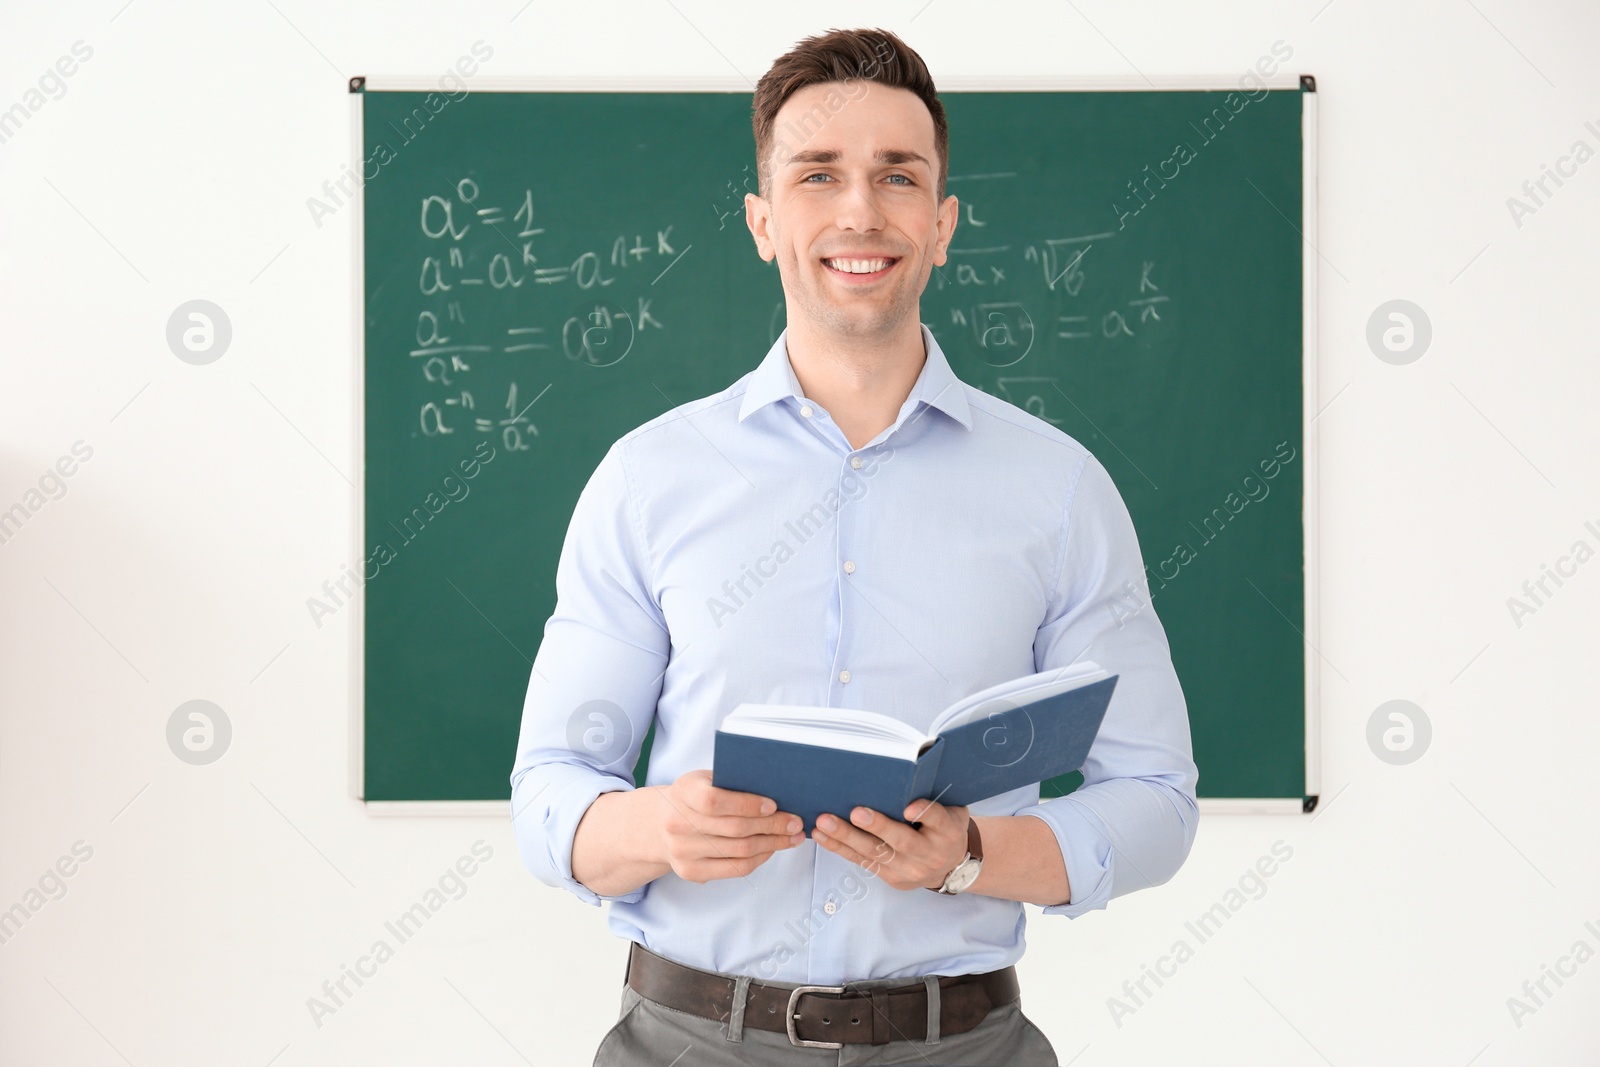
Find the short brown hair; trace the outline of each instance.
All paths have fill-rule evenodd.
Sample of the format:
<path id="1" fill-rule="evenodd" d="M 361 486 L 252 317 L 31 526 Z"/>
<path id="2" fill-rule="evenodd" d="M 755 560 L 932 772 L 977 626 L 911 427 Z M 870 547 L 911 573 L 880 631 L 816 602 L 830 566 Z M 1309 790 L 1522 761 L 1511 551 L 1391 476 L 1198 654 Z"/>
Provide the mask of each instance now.
<path id="1" fill-rule="evenodd" d="M 757 153 L 760 196 L 768 195 L 770 180 L 768 163 L 773 145 L 775 120 L 779 110 L 792 94 L 811 85 L 862 79 L 913 92 L 926 106 L 932 116 L 937 163 L 937 202 L 944 199 L 948 168 L 948 123 L 928 68 L 919 55 L 891 31 L 880 29 L 846 30 L 833 28 L 825 34 L 804 38 L 790 51 L 776 60 L 756 85 L 752 105 L 752 121 Z"/>

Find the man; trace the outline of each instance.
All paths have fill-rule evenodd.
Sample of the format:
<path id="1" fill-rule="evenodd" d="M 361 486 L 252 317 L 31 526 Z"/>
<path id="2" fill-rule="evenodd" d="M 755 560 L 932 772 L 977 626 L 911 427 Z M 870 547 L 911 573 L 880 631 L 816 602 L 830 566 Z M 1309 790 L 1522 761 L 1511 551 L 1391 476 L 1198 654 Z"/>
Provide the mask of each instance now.
<path id="1" fill-rule="evenodd" d="M 788 324 L 759 366 L 718 394 L 677 407 L 625 435 L 607 452 L 578 500 L 557 570 L 558 601 L 533 668 L 512 780 L 514 825 L 524 863 L 542 880 L 609 907 L 610 930 L 632 942 L 619 1020 L 600 1045 L 595 1064 L 691 1063 L 1057 1063 L 1051 1044 L 1022 1012 L 1013 964 L 1023 951 L 1024 901 L 1072 917 L 1173 876 L 1192 846 L 1197 811 L 1187 712 L 1161 625 L 1149 604 L 1135 531 L 1110 475 L 1078 442 L 1039 419 L 956 379 L 918 310 L 932 268 L 945 264 L 959 209 L 945 190 L 949 134 L 924 62 L 891 32 L 837 31 L 802 41 L 762 78 L 752 101 L 761 193 L 746 198 L 746 219 L 762 259 L 778 261 Z M 741 701 L 874 709 L 926 729 L 936 711 L 982 687 L 1089 658 L 1122 676 L 1075 793 L 1040 804 L 1037 784 L 963 808 L 921 798 L 901 812 L 846 811 L 822 816 L 810 839 L 766 798 L 710 785 L 714 729 Z M 652 719 L 656 727 L 646 785 L 636 789 L 630 774 Z"/>

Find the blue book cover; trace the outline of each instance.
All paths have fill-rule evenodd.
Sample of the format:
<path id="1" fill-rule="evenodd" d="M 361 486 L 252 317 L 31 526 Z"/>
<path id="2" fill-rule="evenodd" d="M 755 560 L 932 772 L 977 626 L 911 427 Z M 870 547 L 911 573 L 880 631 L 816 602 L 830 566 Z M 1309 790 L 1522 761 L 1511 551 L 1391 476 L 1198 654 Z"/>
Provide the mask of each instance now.
<path id="1" fill-rule="evenodd" d="M 819 814 L 829 812 L 847 820 L 853 807 L 864 806 L 901 821 L 903 809 L 915 799 L 931 798 L 945 805 L 965 805 L 1081 769 L 1106 712 L 1118 677 L 1082 662 L 1069 671 L 1049 671 L 1006 682 L 954 704 L 935 719 L 935 735 L 927 738 L 903 722 L 870 711 L 743 704 L 723 720 L 714 737 L 713 786 L 774 798 L 780 811 L 799 815 L 809 835 Z"/>

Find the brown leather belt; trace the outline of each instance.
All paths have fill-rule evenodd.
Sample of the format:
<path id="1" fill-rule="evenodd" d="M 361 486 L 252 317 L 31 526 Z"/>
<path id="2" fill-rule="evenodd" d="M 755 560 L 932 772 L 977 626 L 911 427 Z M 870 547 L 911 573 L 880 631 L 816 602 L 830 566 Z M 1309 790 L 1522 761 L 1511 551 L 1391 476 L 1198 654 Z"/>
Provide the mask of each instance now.
<path id="1" fill-rule="evenodd" d="M 786 1034 L 796 1046 L 837 1048 L 846 1043 L 884 1044 L 894 1040 L 926 1041 L 928 1033 L 928 989 L 921 979 L 905 985 L 853 990 L 846 986 L 801 985 L 792 988 L 750 981 L 741 1025 Z M 628 985 L 645 998 L 686 1013 L 723 1023 L 731 1019 L 736 979 L 680 964 L 632 941 L 626 979 Z M 975 1028 L 992 1009 L 1018 999 L 1020 991 L 1014 965 L 993 972 L 939 977 L 939 1034 L 960 1034 Z"/>

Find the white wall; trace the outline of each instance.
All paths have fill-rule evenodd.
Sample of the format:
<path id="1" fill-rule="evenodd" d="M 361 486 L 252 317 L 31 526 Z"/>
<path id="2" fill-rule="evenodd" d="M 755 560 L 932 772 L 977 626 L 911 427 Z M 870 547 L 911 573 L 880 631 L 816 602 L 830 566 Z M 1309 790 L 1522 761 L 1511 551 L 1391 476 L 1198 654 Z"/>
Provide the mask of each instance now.
<path id="1" fill-rule="evenodd" d="M 348 74 L 438 74 L 483 38 L 496 74 L 744 74 L 752 79 L 799 37 L 834 26 L 882 24 L 903 33 L 939 75 L 1197 73 L 1234 79 L 1281 39 L 1321 86 L 1321 338 L 1323 541 L 1324 810 L 1314 817 L 1206 817 L 1190 861 L 1172 882 L 1075 921 L 1032 919 L 1023 1000 L 1067 1062 L 1096 1064 L 1591 1064 L 1600 1056 L 1600 962 L 1586 958 L 1534 1013 L 1515 1020 L 1506 1000 L 1582 941 L 1600 950 L 1600 835 L 1594 830 L 1599 562 L 1588 562 L 1519 627 L 1505 601 L 1600 523 L 1595 302 L 1600 162 L 1589 162 L 1519 227 L 1505 201 L 1581 139 L 1600 149 L 1599 16 L 1578 4 L 1222 3 L 1164 5 L 971 3 L 739 6 L 706 3 L 354 5 L 97 0 L 75 5 L 9 5 L 0 39 L 0 107 L 9 107 L 81 39 L 94 53 L 0 150 L 0 298 L 4 307 L 0 508 L 11 506 L 80 439 L 94 454 L 0 551 L 0 909 L 18 902 L 80 840 L 93 854 L 0 950 L 0 1059 L 9 1064 L 586 1063 L 615 1014 L 624 953 L 593 910 L 523 871 L 505 819 L 372 819 L 345 792 L 349 613 L 314 629 L 303 600 L 349 557 L 353 428 L 351 211 L 317 229 L 304 204 L 348 157 Z M 320 1029 L 305 1004 L 479 839 L 494 852 L 451 903 Z M 229 352 L 205 368 L 179 362 L 163 337 L 173 308 L 197 297 L 223 306 L 235 331 Z M 225 708 L 235 733 L 225 758 L 205 768 L 180 763 L 164 738 L 174 708 L 199 697 Z M 1395 297 L 1415 301 L 1433 322 L 1432 347 L 1410 366 L 1382 363 L 1364 342 L 1368 315 Z M 1366 741 L 1369 717 L 1389 699 L 1413 700 L 1432 721 L 1431 749 L 1409 766 L 1380 762 Z M 1281 839 L 1293 857 L 1204 945 L 1185 929 Z M 1135 1013 L 1116 1021 L 1107 1003 L 1183 938 L 1196 950 Z"/>

